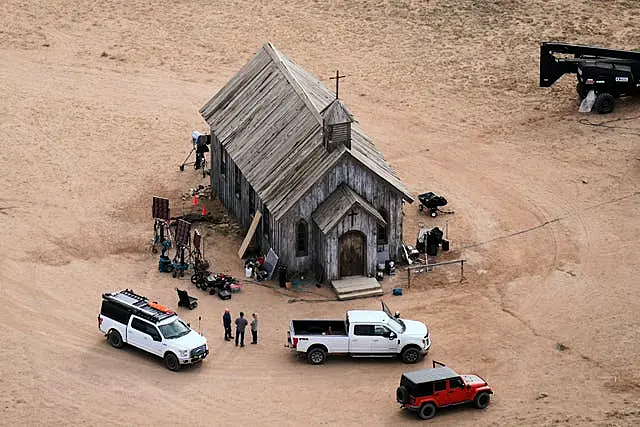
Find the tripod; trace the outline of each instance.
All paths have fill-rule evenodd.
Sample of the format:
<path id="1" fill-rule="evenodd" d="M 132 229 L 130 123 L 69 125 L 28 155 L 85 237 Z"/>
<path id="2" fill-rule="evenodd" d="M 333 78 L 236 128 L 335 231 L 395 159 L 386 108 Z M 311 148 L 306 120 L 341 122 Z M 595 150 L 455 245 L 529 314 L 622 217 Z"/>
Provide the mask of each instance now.
<path id="1" fill-rule="evenodd" d="M 170 237 L 170 234 L 167 229 L 165 234 L 165 230 L 167 226 L 167 222 L 165 220 L 156 218 L 154 222 L 154 237 L 152 245 L 152 254 L 158 254 L 158 246 L 162 247 L 163 255 L 165 255 L 166 249 L 171 247 L 172 245 Z"/>

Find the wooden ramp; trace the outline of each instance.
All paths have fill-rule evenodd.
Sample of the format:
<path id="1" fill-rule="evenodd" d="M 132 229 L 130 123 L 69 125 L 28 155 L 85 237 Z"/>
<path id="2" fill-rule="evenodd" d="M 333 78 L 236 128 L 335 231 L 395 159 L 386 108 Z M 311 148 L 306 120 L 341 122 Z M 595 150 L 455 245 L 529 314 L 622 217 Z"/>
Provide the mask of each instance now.
<path id="1" fill-rule="evenodd" d="M 381 285 L 376 279 L 363 276 L 351 276 L 339 280 L 335 280 L 331 282 L 339 300 L 346 300 L 358 298 L 363 298 L 383 295 L 383 291 Z"/>

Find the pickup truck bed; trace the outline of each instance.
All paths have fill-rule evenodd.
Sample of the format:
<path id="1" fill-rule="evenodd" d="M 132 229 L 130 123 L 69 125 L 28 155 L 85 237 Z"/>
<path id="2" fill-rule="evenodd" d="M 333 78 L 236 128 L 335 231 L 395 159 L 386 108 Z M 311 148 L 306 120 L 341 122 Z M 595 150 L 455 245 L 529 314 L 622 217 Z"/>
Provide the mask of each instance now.
<path id="1" fill-rule="evenodd" d="M 342 320 L 292 320 L 292 333 L 299 335 L 347 335 L 346 333 L 345 322 Z"/>

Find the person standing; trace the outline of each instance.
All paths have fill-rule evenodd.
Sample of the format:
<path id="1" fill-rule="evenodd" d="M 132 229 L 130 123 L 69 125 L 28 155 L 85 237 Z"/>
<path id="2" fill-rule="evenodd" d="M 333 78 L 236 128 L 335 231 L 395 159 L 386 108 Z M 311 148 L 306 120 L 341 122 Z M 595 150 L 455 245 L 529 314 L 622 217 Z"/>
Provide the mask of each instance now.
<path id="1" fill-rule="evenodd" d="M 225 331 L 225 341 L 230 341 L 232 340 L 231 317 L 230 313 L 229 308 L 225 308 L 225 312 L 223 315 L 223 324 Z"/>
<path id="2" fill-rule="evenodd" d="M 253 318 L 250 325 L 252 336 L 252 340 L 251 344 L 257 344 L 258 336 L 258 318 L 257 313 L 253 313 L 252 316 Z"/>
<path id="3" fill-rule="evenodd" d="M 248 324 L 247 318 L 244 318 L 244 312 L 240 312 L 240 317 L 235 320 L 236 330 L 235 340 L 235 344 L 237 347 L 240 340 L 240 347 L 244 347 L 245 328 Z"/>

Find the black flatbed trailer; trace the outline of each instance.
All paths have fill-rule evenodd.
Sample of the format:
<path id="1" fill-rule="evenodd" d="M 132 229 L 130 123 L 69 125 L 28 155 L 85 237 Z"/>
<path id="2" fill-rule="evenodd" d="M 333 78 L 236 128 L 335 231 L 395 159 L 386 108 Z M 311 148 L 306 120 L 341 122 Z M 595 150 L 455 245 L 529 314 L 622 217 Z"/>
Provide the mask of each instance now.
<path id="1" fill-rule="evenodd" d="M 634 96 L 640 94 L 640 52 L 636 51 L 617 50 L 597 47 L 553 42 L 542 42 L 540 48 L 540 87 L 550 87 L 563 75 L 569 73 L 575 73 L 577 77 L 576 89 L 581 99 L 585 98 L 592 89 L 596 93 L 596 99 L 593 106 L 598 113 L 603 114 L 610 113 L 615 107 L 615 99 L 625 96 Z"/>

